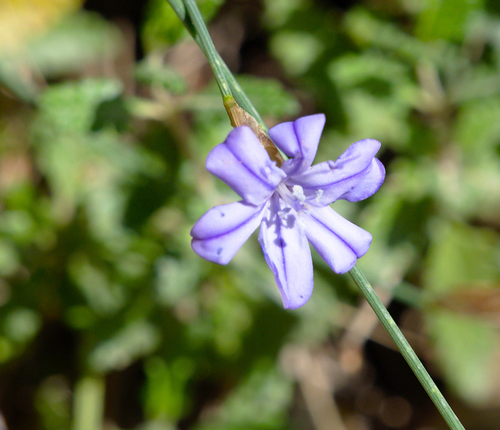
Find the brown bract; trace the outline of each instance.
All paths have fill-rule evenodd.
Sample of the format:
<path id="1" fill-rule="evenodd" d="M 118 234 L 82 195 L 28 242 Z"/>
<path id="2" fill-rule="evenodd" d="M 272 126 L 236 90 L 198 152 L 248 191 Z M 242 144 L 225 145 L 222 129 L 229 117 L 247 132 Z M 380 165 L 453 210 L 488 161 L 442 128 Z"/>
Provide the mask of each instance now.
<path id="1" fill-rule="evenodd" d="M 256 119 L 238 105 L 233 97 L 225 97 L 224 101 L 224 105 L 230 119 L 231 124 L 233 127 L 244 126 L 249 126 L 257 137 L 259 141 L 266 150 L 270 158 L 277 163 L 277 166 L 280 167 L 284 161 L 279 151 L 275 145 L 258 123 Z"/>

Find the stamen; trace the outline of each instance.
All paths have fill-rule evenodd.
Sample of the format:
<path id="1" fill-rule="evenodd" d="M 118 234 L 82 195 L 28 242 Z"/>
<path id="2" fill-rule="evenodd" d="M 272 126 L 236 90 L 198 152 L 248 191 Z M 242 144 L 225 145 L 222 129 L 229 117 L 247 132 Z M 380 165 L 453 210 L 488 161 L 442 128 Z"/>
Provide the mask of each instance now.
<path id="1" fill-rule="evenodd" d="M 323 190 L 322 189 L 318 189 L 316 192 L 315 202 L 318 203 L 319 203 L 320 200 L 323 194 Z"/>
<path id="2" fill-rule="evenodd" d="M 292 188 L 292 195 L 298 200 L 302 203 L 303 202 L 306 200 L 306 196 L 304 194 L 303 188 L 299 185 L 294 185 Z"/>

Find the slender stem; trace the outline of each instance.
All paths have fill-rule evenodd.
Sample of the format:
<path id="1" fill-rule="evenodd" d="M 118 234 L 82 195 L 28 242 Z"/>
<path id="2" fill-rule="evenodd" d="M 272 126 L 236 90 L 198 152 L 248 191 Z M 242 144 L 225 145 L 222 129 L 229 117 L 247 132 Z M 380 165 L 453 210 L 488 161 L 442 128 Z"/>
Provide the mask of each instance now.
<path id="1" fill-rule="evenodd" d="M 182 22 L 186 25 L 186 9 L 184 4 L 182 0 L 167 0 L 170 5 L 174 10 L 177 15 Z M 192 35 L 192 29 L 188 29 Z"/>
<path id="2" fill-rule="evenodd" d="M 230 88 L 225 75 L 222 70 L 221 60 L 216 50 L 207 28 L 205 24 L 195 0 L 184 0 L 184 5 L 199 38 L 200 45 L 210 64 L 214 73 L 218 85 L 223 97 L 225 96 L 232 95 Z"/>
<path id="3" fill-rule="evenodd" d="M 216 51 L 207 29 L 196 4 L 193 0 L 167 0 L 196 42 L 200 47 L 206 56 L 217 80 L 220 89 L 223 97 L 232 94 L 239 105 L 256 119 L 262 129 L 267 131 L 266 125 L 246 94 L 241 87 L 234 76 L 217 51 Z M 195 23 L 193 19 L 192 13 L 200 18 Z M 219 78 L 227 83 L 222 89 Z M 225 93 L 228 86 L 230 93 Z M 191 3 L 188 11 L 188 2 Z M 205 29 L 200 33 L 201 28 Z"/>
<path id="4" fill-rule="evenodd" d="M 364 295 L 366 299 L 389 334 L 396 344 L 398 348 L 410 367 L 449 426 L 453 430 L 465 430 L 460 421 L 430 376 L 391 316 L 378 297 L 367 279 L 360 269 L 355 265 L 351 271 L 349 272 L 352 278 Z"/>

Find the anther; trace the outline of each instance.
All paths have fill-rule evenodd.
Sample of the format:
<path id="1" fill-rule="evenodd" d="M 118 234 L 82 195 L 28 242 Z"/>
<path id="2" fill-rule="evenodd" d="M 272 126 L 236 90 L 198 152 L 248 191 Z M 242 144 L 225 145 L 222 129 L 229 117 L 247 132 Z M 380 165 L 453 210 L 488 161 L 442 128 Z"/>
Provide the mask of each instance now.
<path id="1" fill-rule="evenodd" d="M 303 202 L 306 200 L 306 196 L 304 195 L 303 188 L 299 185 L 294 185 L 292 188 L 292 193 L 295 198 L 301 202 Z"/>

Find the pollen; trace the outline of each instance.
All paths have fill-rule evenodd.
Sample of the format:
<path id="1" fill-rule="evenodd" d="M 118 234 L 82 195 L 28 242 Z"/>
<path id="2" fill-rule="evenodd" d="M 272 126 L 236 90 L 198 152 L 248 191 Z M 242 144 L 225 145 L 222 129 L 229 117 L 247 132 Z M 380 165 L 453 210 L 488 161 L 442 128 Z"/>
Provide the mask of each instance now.
<path id="1" fill-rule="evenodd" d="M 292 195 L 298 200 L 302 203 L 303 202 L 306 200 L 306 196 L 304 194 L 303 188 L 299 185 L 294 185 L 292 188 Z"/>

